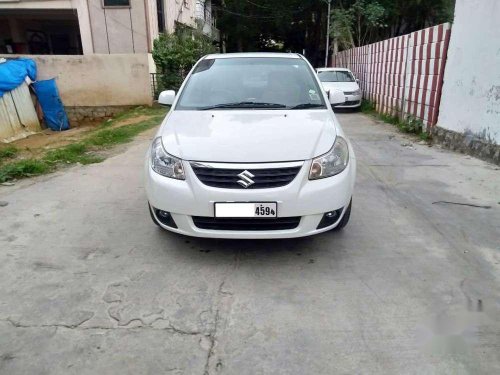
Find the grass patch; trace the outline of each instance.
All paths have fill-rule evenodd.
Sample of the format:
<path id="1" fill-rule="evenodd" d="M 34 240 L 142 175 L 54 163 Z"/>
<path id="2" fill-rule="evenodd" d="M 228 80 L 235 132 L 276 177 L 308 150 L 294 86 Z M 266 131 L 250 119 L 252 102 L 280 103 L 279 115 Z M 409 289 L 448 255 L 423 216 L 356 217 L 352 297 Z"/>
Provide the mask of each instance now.
<path id="1" fill-rule="evenodd" d="M 1 166 L 0 167 L 0 183 L 10 180 L 34 176 L 46 173 L 51 169 L 49 165 L 44 161 L 32 159 L 27 159 L 14 162 Z"/>
<path id="2" fill-rule="evenodd" d="M 419 133 L 419 138 L 424 141 L 429 141 L 431 140 L 431 136 L 429 132 L 423 132 Z"/>
<path id="3" fill-rule="evenodd" d="M 89 151 L 88 146 L 83 143 L 76 143 L 67 146 L 52 150 L 47 153 L 42 160 L 52 165 L 60 163 L 72 164 L 76 163 L 87 164 L 95 163 L 99 162 L 103 160 L 103 158 L 93 154 Z"/>
<path id="4" fill-rule="evenodd" d="M 127 120 L 131 118 L 145 115 L 146 116 L 165 116 L 167 111 L 165 107 L 161 106 L 147 107 L 140 106 L 130 110 L 124 111 L 118 114 L 111 119 L 103 121 L 99 127 L 100 129 L 110 127 L 114 125 L 119 122 Z"/>
<path id="5" fill-rule="evenodd" d="M 401 124 L 399 119 L 397 116 L 393 116 L 388 114 L 378 114 L 377 118 L 387 123 L 398 126 L 398 128 Z"/>
<path id="6" fill-rule="evenodd" d="M 422 140 L 428 141 L 431 139 L 431 135 L 427 132 L 423 132 L 424 128 L 423 122 L 419 119 L 412 116 L 408 116 L 402 121 L 398 116 L 394 116 L 389 114 L 380 113 L 376 112 L 374 103 L 367 100 L 363 100 L 361 107 L 362 112 L 373 116 L 380 120 L 393 125 L 397 127 L 401 131 L 405 133 L 409 133 L 418 135 Z"/>
<path id="7" fill-rule="evenodd" d="M 150 119 L 134 124 L 117 128 L 103 129 L 98 131 L 91 135 L 83 141 L 85 144 L 93 146 L 107 147 L 118 144 L 129 142 L 138 134 L 159 124 L 159 123 L 165 115 L 151 117 Z"/>
<path id="8" fill-rule="evenodd" d="M 375 113 L 376 109 L 375 108 L 375 103 L 365 99 L 363 99 L 360 107 L 361 112 L 368 114 L 372 114 Z"/>
<path id="9" fill-rule="evenodd" d="M 82 164 L 89 164 L 101 162 L 105 159 L 97 152 L 109 148 L 115 145 L 130 142 L 135 136 L 144 131 L 152 128 L 158 125 L 166 114 L 166 108 L 155 108 L 139 107 L 132 110 L 122 113 L 110 121 L 106 121 L 80 141 L 72 144 L 47 151 L 41 158 L 35 159 L 29 159 L 14 161 L 0 165 L 0 183 L 12 180 L 44 174 L 56 170 L 59 166 L 79 163 Z M 110 126 L 124 120 L 143 115 L 152 117 L 134 124 L 114 128 Z M 17 154 L 18 150 L 12 147 L 0 149 L 1 155 L 0 161 L 5 158 L 12 158 Z M 4 150 L 10 150 L 8 153 Z"/>
<path id="10" fill-rule="evenodd" d="M 14 158 L 17 154 L 19 150 L 14 146 L 5 146 L 7 147 L 0 148 L 0 162 L 8 158 Z"/>

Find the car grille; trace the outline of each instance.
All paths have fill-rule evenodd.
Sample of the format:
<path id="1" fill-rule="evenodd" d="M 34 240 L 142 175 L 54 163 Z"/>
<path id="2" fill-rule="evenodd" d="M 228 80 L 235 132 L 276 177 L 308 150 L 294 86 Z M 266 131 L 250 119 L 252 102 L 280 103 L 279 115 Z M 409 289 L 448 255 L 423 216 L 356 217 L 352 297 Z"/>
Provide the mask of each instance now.
<path id="1" fill-rule="evenodd" d="M 344 90 L 344 95 L 352 95 L 356 92 L 352 91 L 354 92 L 345 92 Z"/>
<path id="2" fill-rule="evenodd" d="M 242 178 L 237 176 L 246 170 L 252 174 L 251 181 L 254 182 L 245 188 L 249 189 L 273 188 L 285 186 L 292 182 L 300 170 L 302 165 L 298 166 L 292 166 L 288 167 L 256 169 L 248 168 L 246 169 L 242 168 L 238 169 L 220 168 L 201 166 L 197 163 L 191 163 L 191 166 L 198 179 L 204 184 L 212 187 L 232 189 L 246 189 L 238 183 Z"/>
<path id="3" fill-rule="evenodd" d="M 347 101 L 341 104 L 342 105 L 346 105 L 344 106 L 352 105 L 356 105 L 360 103 L 360 101 Z"/>
<path id="4" fill-rule="evenodd" d="M 208 217 L 192 216 L 193 222 L 196 227 L 201 229 L 214 230 L 239 231 L 261 231 L 284 230 L 288 230 L 296 228 L 299 224 L 301 217 L 262 218 L 220 218 Z"/>

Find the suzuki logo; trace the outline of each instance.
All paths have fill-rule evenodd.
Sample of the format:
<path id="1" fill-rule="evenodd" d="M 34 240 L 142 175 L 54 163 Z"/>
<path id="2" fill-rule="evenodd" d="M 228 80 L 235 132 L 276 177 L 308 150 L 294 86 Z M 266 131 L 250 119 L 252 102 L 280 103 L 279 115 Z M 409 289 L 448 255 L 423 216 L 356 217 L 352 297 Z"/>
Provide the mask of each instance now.
<path id="1" fill-rule="evenodd" d="M 241 178 L 241 180 L 239 180 L 236 182 L 245 188 L 247 188 L 255 183 L 251 178 L 255 177 L 254 176 L 252 173 L 247 170 L 246 170 L 237 175 L 237 176 Z"/>

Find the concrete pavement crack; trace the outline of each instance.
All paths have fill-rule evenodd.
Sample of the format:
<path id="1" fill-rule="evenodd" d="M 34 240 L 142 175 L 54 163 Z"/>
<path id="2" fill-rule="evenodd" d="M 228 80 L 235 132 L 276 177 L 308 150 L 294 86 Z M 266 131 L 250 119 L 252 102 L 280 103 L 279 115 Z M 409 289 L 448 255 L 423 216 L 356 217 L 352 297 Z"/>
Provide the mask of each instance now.
<path id="1" fill-rule="evenodd" d="M 478 208 L 489 209 L 492 207 L 488 205 L 481 205 L 466 203 L 459 202 L 441 201 L 434 201 L 436 202 L 432 202 L 432 204 L 447 204 L 456 205 L 473 207 Z"/>
<path id="2" fill-rule="evenodd" d="M 176 327 L 169 323 L 169 327 L 158 328 L 147 325 L 131 327 L 123 326 L 112 327 L 106 326 L 90 326 L 80 327 L 84 322 L 77 325 L 59 324 L 48 324 L 32 325 L 20 323 L 15 321 L 10 318 L 0 319 L 0 321 L 6 322 L 10 323 L 13 327 L 18 328 L 34 329 L 41 328 L 64 328 L 74 330 L 142 330 L 161 331 L 165 331 L 177 334 L 184 335 L 193 336 L 198 335 L 203 336 L 207 336 L 207 332 L 195 331 L 189 331 L 180 329 Z"/>
<path id="3" fill-rule="evenodd" d="M 214 327 L 213 331 L 209 336 L 210 342 L 210 346 L 207 355 L 204 372 L 204 375 L 208 375 L 210 374 L 209 369 L 210 371 L 210 363 L 211 359 L 215 353 L 215 349 L 217 330 L 220 318 L 220 311 L 216 309 L 216 313 L 214 321 Z"/>
<path id="4" fill-rule="evenodd" d="M 11 319 L 12 318 L 0 319 L 0 320 L 8 322 L 12 325 L 17 328 L 64 328 L 73 329 L 78 328 L 83 324 L 88 321 L 93 317 L 93 315 L 81 321 L 77 324 L 53 324 L 31 325 L 25 325 L 19 322 L 17 322 Z"/>
<path id="5" fill-rule="evenodd" d="M 108 314 L 116 324 L 115 326 L 101 326 L 97 325 L 91 326 L 81 326 L 85 323 L 92 319 L 93 315 L 75 324 L 65 324 L 61 323 L 47 324 L 26 324 L 16 321 L 9 317 L 5 318 L 0 318 L 0 322 L 7 322 L 15 328 L 24 329 L 37 329 L 50 328 L 63 329 L 85 331 L 89 330 L 100 331 L 106 331 L 127 330 L 136 331 L 143 330 L 168 332 L 172 334 L 191 336 L 201 336 L 209 340 L 209 342 L 203 374 L 209 375 L 211 370 L 211 366 L 218 371 L 223 365 L 220 359 L 212 366 L 212 361 L 216 353 L 216 349 L 217 341 L 220 335 L 222 322 L 226 319 L 229 314 L 233 296 L 233 292 L 223 288 L 232 274 L 239 268 L 240 256 L 240 250 L 235 253 L 233 266 L 229 270 L 224 276 L 217 289 L 216 298 L 214 305 L 215 314 L 212 328 L 208 332 L 184 330 L 168 322 L 168 326 L 156 327 L 151 325 L 158 320 L 169 320 L 163 317 L 159 317 L 149 324 L 144 324 L 143 320 L 139 318 L 135 318 L 128 321 L 126 325 L 119 325 L 119 319 L 108 312 Z M 128 326 L 133 320 L 138 322 L 142 325 L 134 326 Z"/>
<path id="6" fill-rule="evenodd" d="M 169 327 L 165 328 L 165 330 L 170 330 L 176 333 L 184 335 L 206 335 L 206 333 L 199 331 L 188 331 L 180 329 L 174 326 L 170 323 L 169 322 Z"/>
<path id="7" fill-rule="evenodd" d="M 217 338 L 220 333 L 219 327 L 221 320 L 221 310 L 225 307 L 228 311 L 230 307 L 229 303 L 225 303 L 224 299 L 233 297 L 233 293 L 222 289 L 223 288 L 227 280 L 239 267 L 239 260 L 240 252 L 238 249 L 235 255 L 234 264 L 230 272 L 227 273 L 221 281 L 217 290 L 217 299 L 215 304 L 216 308 L 215 312 L 213 329 L 207 336 L 210 341 L 210 345 L 207 354 L 203 375 L 210 375 L 210 364 L 211 360 L 215 354 L 215 349 L 217 341 Z M 222 362 L 218 361 L 217 366 L 222 366 Z"/>

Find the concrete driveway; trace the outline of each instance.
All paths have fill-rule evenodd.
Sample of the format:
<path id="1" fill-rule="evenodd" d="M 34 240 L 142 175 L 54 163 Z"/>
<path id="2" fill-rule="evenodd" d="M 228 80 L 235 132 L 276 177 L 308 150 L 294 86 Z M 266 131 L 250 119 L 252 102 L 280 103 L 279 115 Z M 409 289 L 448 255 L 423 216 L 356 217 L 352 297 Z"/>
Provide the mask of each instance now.
<path id="1" fill-rule="evenodd" d="M 0 208 L 0 374 L 423 374 L 500 374 L 500 170 L 476 159 L 411 142 L 388 125 L 377 123 L 362 114 L 346 113 L 339 116 L 352 141 L 358 157 L 358 178 L 351 221 L 345 231 L 301 239 L 270 241 L 202 240 L 167 234 L 152 224 L 147 210 L 142 180 L 143 156 L 152 133 L 140 137 L 123 153 L 95 166 L 75 167 L 55 175 L 0 188 L 0 200 L 9 204 Z M 471 204 L 488 208 L 459 205 L 446 202 Z"/>

